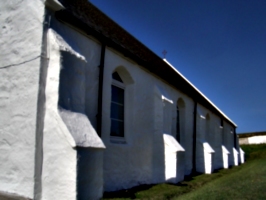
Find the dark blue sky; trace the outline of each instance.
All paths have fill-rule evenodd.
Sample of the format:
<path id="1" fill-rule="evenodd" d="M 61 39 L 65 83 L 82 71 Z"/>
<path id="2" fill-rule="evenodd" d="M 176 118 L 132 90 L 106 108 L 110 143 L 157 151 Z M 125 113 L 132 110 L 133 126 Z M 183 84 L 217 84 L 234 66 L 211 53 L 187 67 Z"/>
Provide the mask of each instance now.
<path id="1" fill-rule="evenodd" d="M 201 91 L 232 120 L 238 125 L 237 133 L 255 131 L 266 131 L 266 92 L 265 88 L 266 78 L 266 0 L 170 0 L 166 1 L 160 0 L 143 0 L 139 1 L 125 0 L 91 0 L 92 3 L 120 25 L 159 56 L 161 56 L 164 49 L 168 52 L 166 56 L 167 60 L 174 66 Z"/>

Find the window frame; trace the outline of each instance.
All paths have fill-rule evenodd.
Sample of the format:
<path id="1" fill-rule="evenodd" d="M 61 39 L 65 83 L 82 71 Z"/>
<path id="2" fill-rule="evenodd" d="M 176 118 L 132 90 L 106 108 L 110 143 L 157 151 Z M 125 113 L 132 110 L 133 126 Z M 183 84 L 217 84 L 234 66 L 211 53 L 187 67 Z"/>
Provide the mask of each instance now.
<path id="1" fill-rule="evenodd" d="M 176 139 L 180 144 L 180 139 L 181 129 L 180 124 L 181 126 L 180 119 L 180 110 L 177 104 L 176 107 Z"/>
<path id="2" fill-rule="evenodd" d="M 110 141 L 111 143 L 124 144 L 126 143 L 126 126 L 125 128 L 126 120 L 126 87 L 125 83 L 120 82 L 112 78 L 111 89 L 110 113 L 110 133 L 109 131 Z M 123 122 L 123 136 L 115 136 L 111 135 L 111 131 L 112 121 L 111 114 L 112 96 L 112 86 L 114 86 L 124 90 L 124 102 L 123 109 L 124 113 Z"/>

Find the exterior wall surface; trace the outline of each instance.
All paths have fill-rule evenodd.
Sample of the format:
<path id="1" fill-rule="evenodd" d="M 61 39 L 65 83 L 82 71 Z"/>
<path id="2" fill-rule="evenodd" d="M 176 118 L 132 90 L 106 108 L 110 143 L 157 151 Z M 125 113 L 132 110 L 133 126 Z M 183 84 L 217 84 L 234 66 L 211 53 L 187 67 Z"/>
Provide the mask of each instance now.
<path id="1" fill-rule="evenodd" d="M 260 135 L 262 136 L 257 135 L 259 136 L 253 136 L 245 138 L 239 138 L 239 144 L 261 144 L 266 143 L 266 135 Z"/>
<path id="2" fill-rule="evenodd" d="M 58 109 L 59 84 L 60 62 L 60 54 L 59 47 L 56 42 L 55 38 L 50 29 L 48 35 L 50 56 L 49 65 L 47 71 L 47 75 L 45 91 L 45 112 L 43 136 L 43 151 L 42 172 L 40 184 L 40 192 L 34 197 L 37 199 L 76 199 L 77 192 L 76 194 L 77 152 L 72 148 L 75 147 L 75 142 L 59 114 Z"/>
<path id="3" fill-rule="evenodd" d="M 231 126 L 227 123 L 225 121 L 223 130 L 225 146 L 229 152 L 230 153 L 229 156 L 229 166 L 233 166 L 234 164 L 234 136 L 232 130 L 233 130 Z"/>
<path id="4" fill-rule="evenodd" d="M 189 106 L 193 105 L 192 100 L 185 95 L 176 90 L 167 84 L 143 69 L 135 63 L 128 60 L 124 57 L 116 53 L 112 49 L 107 49 L 105 58 L 104 91 L 103 98 L 105 99 L 103 107 L 103 122 L 104 124 L 102 138 L 107 148 L 104 154 L 104 166 L 105 190 L 112 191 L 132 187 L 141 184 L 157 183 L 166 181 L 165 172 L 165 152 L 163 140 L 164 126 L 164 111 L 164 104 L 170 104 L 167 102 L 163 102 L 160 92 L 167 94 L 167 97 L 175 103 L 170 105 L 169 115 L 171 116 L 169 125 L 166 131 L 176 137 L 175 129 L 170 128 L 175 126 L 175 113 L 177 100 L 181 97 L 184 101 L 189 112 L 194 109 Z M 130 105 L 125 112 L 130 112 L 130 116 L 126 117 L 129 123 L 126 122 L 125 141 L 123 144 L 112 141 L 110 134 L 110 106 L 112 78 L 112 73 L 117 70 L 121 75 L 123 80 L 123 71 L 126 71 L 132 82 L 125 90 L 129 89 L 132 96 L 126 96 L 125 102 Z M 189 114 L 186 117 L 186 127 L 182 130 L 189 130 L 188 135 L 184 132 L 181 133 L 181 143 L 187 146 L 192 142 L 192 135 L 193 115 Z M 189 167 L 191 166 L 192 156 L 187 161 Z M 162 91 L 157 92 L 155 88 L 160 88 Z M 125 76 L 125 83 L 128 77 Z"/>
<path id="5" fill-rule="evenodd" d="M 102 173 L 103 165 L 103 152 L 89 147 L 78 148 L 78 152 L 74 148 L 77 141 L 72 140 L 79 138 L 77 135 L 73 138 L 69 130 L 59 114 L 58 105 L 63 108 L 68 110 L 69 113 L 79 113 L 83 116 L 89 116 L 90 122 L 96 128 L 96 120 L 95 120 L 97 104 L 98 84 L 98 69 L 100 46 L 83 35 L 67 26 L 59 22 L 51 15 L 51 28 L 49 31 L 49 45 L 50 59 L 47 73 L 46 94 L 46 109 L 44 129 L 44 136 L 43 149 L 44 153 L 43 158 L 42 191 L 42 197 L 45 199 L 74 199 L 78 198 L 93 199 L 98 199 L 102 196 L 103 188 L 103 177 Z M 72 70 L 73 78 L 67 90 L 61 88 L 61 92 L 59 91 L 61 87 L 65 86 L 62 74 L 60 75 L 61 70 Z M 68 95 L 68 101 L 65 102 L 66 95 Z M 92 126 L 90 129 L 96 133 Z M 83 141 L 79 141 L 80 146 Z M 87 172 L 82 175 L 81 172 Z M 64 93 L 69 91 L 69 94 Z"/>
<path id="6" fill-rule="evenodd" d="M 0 6 L 0 20 L 1 24 L 0 37 L 0 110 L 0 191 L 12 193 L 29 198 L 33 198 L 34 190 L 35 141 L 37 118 L 37 108 L 39 84 L 39 80 L 41 57 L 44 15 L 44 3 L 40 0 L 34 1 L 34 3 L 30 0 L 15 0 L 11 1 L 1 1 Z"/>
<path id="7" fill-rule="evenodd" d="M 60 115 L 59 107 L 67 106 L 70 111 L 79 113 L 87 117 L 95 132 L 98 101 L 99 68 L 101 53 L 101 44 L 96 40 L 56 20 L 50 11 L 45 12 L 42 1 L 37 1 L 33 4 L 28 0 L 1 3 L 0 19 L 4 21 L 0 42 L 1 49 L 0 80 L 0 161 L 5 164 L 0 165 L 0 190 L 35 199 L 74 199 L 78 198 L 99 199 L 103 190 L 110 191 L 129 188 L 141 184 L 161 183 L 167 181 L 172 182 L 181 181 L 184 174 L 189 175 L 192 171 L 193 145 L 193 117 L 194 101 L 190 98 L 110 47 L 106 47 L 103 88 L 102 139 L 107 148 L 104 152 L 91 148 L 76 148 L 77 144 L 71 132 Z M 197 144 L 197 166 L 202 165 L 197 169 L 210 173 L 222 159 L 222 155 L 212 158 L 215 153 L 221 152 L 221 134 L 215 122 L 219 118 L 200 105 L 206 119 L 197 116 L 197 140 L 205 141 Z M 110 137 L 111 122 L 110 118 L 112 74 L 116 70 L 125 84 L 125 138 Z M 60 73 L 64 67 L 64 62 L 71 62 L 72 71 L 78 78 L 74 79 L 73 87 L 60 93 L 61 84 Z M 178 139 L 176 127 L 177 114 L 176 110 L 177 104 L 180 108 L 180 141 L 176 143 L 186 152 L 181 152 L 171 149 L 171 145 L 166 147 L 163 134 L 172 135 L 174 140 Z M 233 135 L 227 132 L 231 127 L 227 124 L 222 134 L 226 145 L 233 152 Z M 50 19 L 43 23 L 44 15 Z M 69 92 L 69 99 L 67 99 L 64 92 Z M 207 113 L 209 122 L 208 126 L 206 120 Z M 25 32 L 23 27 L 29 27 Z M 59 101 L 63 95 L 65 99 Z M 77 60 L 72 62 L 71 57 Z M 175 174 L 176 179 L 172 180 Z"/>
<path id="8" fill-rule="evenodd" d="M 205 173 L 208 171 L 210 174 L 213 170 L 221 168 L 227 168 L 232 165 L 238 165 L 239 161 L 238 156 L 239 158 L 238 151 L 238 145 L 235 149 L 234 138 L 234 127 L 228 123 L 224 122 L 223 128 L 220 123 L 221 118 L 212 113 L 204 107 L 198 104 L 197 125 L 197 142 L 196 149 L 196 167 L 197 171 Z M 214 151 L 211 155 L 207 154 L 203 144 L 207 142 Z M 206 170 L 209 169 L 208 163 L 211 163 L 211 170 Z M 221 146 L 224 145 L 224 147 Z"/>
<path id="9" fill-rule="evenodd" d="M 163 103 L 160 96 L 151 89 L 157 87 L 161 89 L 168 99 L 173 100 L 174 104 L 172 104 L 170 110 L 175 111 L 176 101 L 181 97 L 184 101 L 186 106 L 185 125 L 181 134 L 181 145 L 184 144 L 185 152 L 186 173 L 191 172 L 192 164 L 192 149 L 190 145 L 192 142 L 193 114 L 192 110 L 194 105 L 192 100 L 145 70 L 144 70 L 134 62 L 130 61 L 123 56 L 108 48 L 105 58 L 104 91 L 103 97 L 105 101 L 103 105 L 103 121 L 104 125 L 102 138 L 108 149 L 104 154 L 104 166 L 105 190 L 110 191 L 128 188 L 140 184 L 157 183 L 165 181 L 165 176 L 164 149 L 162 135 L 165 131 L 169 131 L 174 136 L 176 136 L 174 125 L 175 125 L 175 114 L 172 114 L 172 128 L 164 130 L 164 105 L 167 103 Z M 126 107 L 126 113 L 131 113 L 131 115 L 125 118 L 131 123 L 126 122 L 125 141 L 121 143 L 113 141 L 110 135 L 110 106 L 112 78 L 112 73 L 115 71 L 121 72 L 122 80 L 124 71 L 126 71 L 125 80 L 130 76 L 131 82 L 125 90 L 130 90 L 131 96 L 126 97 L 125 102 L 129 104 L 129 108 Z M 209 133 L 206 133 L 206 123 L 204 119 L 198 119 L 197 132 L 197 137 L 201 137 L 208 141 L 214 146 L 217 135 L 213 136 L 213 132 L 219 126 L 213 119 L 210 123 Z M 203 148 L 199 152 L 203 156 L 196 155 L 205 170 L 205 161 L 204 152 Z M 214 168 L 213 151 L 208 159 L 211 164 L 209 174 Z M 223 166 L 222 160 L 221 147 L 222 143 L 217 142 L 217 149 L 220 144 L 220 155 L 218 159 L 221 163 L 216 165 Z M 229 137 L 231 147 L 233 147 L 233 136 L 232 133 Z M 208 110 L 201 106 L 206 117 Z"/>
<path id="10" fill-rule="evenodd" d="M 77 53 L 76 58 L 78 61 L 78 54 L 85 58 L 85 62 L 80 62 L 75 64 L 76 69 L 75 73 L 80 73 L 80 77 L 77 77 L 82 79 L 82 83 L 79 88 L 75 88 L 77 91 L 77 95 L 72 95 L 71 97 L 75 105 L 79 103 L 82 105 L 75 109 L 76 112 L 80 112 L 86 114 L 90 120 L 93 127 L 96 128 L 96 118 L 98 102 L 98 93 L 99 73 L 99 69 L 101 50 L 101 44 L 87 37 L 83 34 L 79 32 L 60 22 L 54 18 L 52 18 L 51 23 L 51 27 L 57 34 L 61 36 L 70 47 L 74 51 Z M 69 53 L 74 56 L 76 56 L 72 53 Z M 59 58 L 64 60 L 64 57 Z"/>
<path id="11" fill-rule="evenodd" d="M 211 143 L 213 143 L 212 138 L 212 133 L 213 135 L 212 129 L 212 125 L 210 121 L 212 119 L 208 116 L 211 114 L 209 114 L 207 109 L 200 105 L 198 105 L 197 108 L 197 120 L 196 124 L 197 128 L 196 139 L 196 169 L 198 172 L 205 173 L 211 173 L 213 169 L 213 154 L 215 153 L 212 148 L 210 144 Z"/>
<path id="12" fill-rule="evenodd" d="M 104 168 L 105 190 L 110 191 L 128 188 L 140 184 L 152 183 L 153 181 L 159 181 L 163 182 L 164 176 L 164 154 L 163 135 L 157 131 L 154 123 L 157 118 L 155 115 L 153 108 L 156 103 L 153 98 L 155 98 L 153 77 L 148 75 L 145 71 L 141 70 L 136 64 L 130 62 L 121 56 L 109 50 L 106 51 L 105 64 L 103 99 L 105 99 L 103 106 L 103 124 L 106 124 L 103 128 L 102 138 L 108 150 L 104 153 Z M 127 71 L 134 83 L 128 86 L 132 95 L 125 98 L 126 107 L 124 111 L 131 114 L 125 120 L 126 125 L 125 134 L 125 144 L 120 144 L 111 141 L 110 134 L 110 113 L 112 74 L 117 68 L 122 66 L 125 71 Z M 157 162 L 158 164 L 157 169 L 152 168 L 153 162 Z M 162 130 L 162 120 L 157 124 Z M 152 153 L 156 151 L 158 157 L 154 158 Z M 152 143 L 156 144 L 158 149 L 153 149 Z M 162 115 L 163 109 L 157 111 Z M 160 104 L 162 109 L 162 101 L 157 102 Z M 153 175 L 157 173 L 157 178 Z M 130 103 L 130 107 L 126 105 Z"/>
<path id="13" fill-rule="evenodd" d="M 213 141 L 214 139 L 213 148 L 215 152 L 213 155 L 214 157 L 214 169 L 218 169 L 223 168 L 223 161 L 222 142 L 222 137 L 223 130 L 220 126 L 220 118 L 216 116 L 213 116 L 213 118 L 212 123 L 213 123 L 215 127 L 214 128 L 214 134 Z"/>
<path id="14" fill-rule="evenodd" d="M 223 168 L 227 169 L 228 167 L 229 169 L 229 159 L 230 153 L 224 145 L 222 145 L 223 159 Z"/>
<path id="15" fill-rule="evenodd" d="M 175 108 L 176 106 L 176 102 L 180 97 L 184 102 L 184 116 L 180 115 L 181 119 L 180 120 L 181 125 L 180 130 L 180 144 L 185 150 L 186 151 L 182 153 L 182 159 L 184 159 L 185 164 L 184 168 L 185 172 L 184 171 L 185 175 L 190 175 L 192 171 L 193 148 L 193 125 L 194 121 L 193 117 L 194 107 L 194 103 L 192 99 L 185 95 L 181 94 L 177 99 L 174 99 L 174 103 L 173 107 Z M 172 131 L 172 135 L 176 137 L 176 116 L 175 118 L 176 113 L 174 113 L 173 116 L 173 120 L 172 124 L 173 126 Z M 183 116 L 183 120 L 181 120 L 182 118 Z"/>

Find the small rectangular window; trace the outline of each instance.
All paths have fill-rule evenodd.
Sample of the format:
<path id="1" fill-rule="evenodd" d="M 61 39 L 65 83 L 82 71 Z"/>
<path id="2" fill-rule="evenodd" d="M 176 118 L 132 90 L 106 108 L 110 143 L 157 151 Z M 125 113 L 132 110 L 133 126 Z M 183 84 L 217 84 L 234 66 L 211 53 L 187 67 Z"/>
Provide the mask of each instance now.
<path id="1" fill-rule="evenodd" d="M 176 108 L 176 138 L 179 143 L 180 141 L 180 114 L 178 106 Z"/>
<path id="2" fill-rule="evenodd" d="M 112 85 L 111 92 L 112 97 L 111 100 L 111 131 L 110 135 L 113 136 L 120 137 L 124 137 L 124 89 L 121 88 L 116 86 Z"/>
<path id="3" fill-rule="evenodd" d="M 223 128 L 224 124 L 223 123 L 223 119 L 221 119 L 220 124 L 220 128 Z"/>

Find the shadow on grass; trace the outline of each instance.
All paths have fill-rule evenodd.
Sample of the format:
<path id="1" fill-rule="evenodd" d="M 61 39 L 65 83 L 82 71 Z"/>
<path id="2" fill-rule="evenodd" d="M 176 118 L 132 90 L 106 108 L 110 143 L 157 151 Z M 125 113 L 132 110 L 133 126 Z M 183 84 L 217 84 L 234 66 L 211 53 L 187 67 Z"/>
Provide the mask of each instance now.
<path id="1" fill-rule="evenodd" d="M 136 194 L 142 191 L 148 190 L 153 187 L 156 186 L 161 185 L 159 184 L 145 184 L 137 186 L 130 188 L 112 192 L 104 192 L 103 197 L 103 199 L 111 199 L 122 198 L 122 199 L 126 198 L 133 199 L 137 198 Z M 194 178 L 200 175 L 202 175 L 202 173 L 195 172 L 195 173 L 185 176 L 183 181 L 175 184 L 173 183 L 164 183 L 165 185 L 174 186 L 185 187 L 189 187 L 189 185 L 187 183 L 192 180 L 194 180 Z"/>
<path id="2" fill-rule="evenodd" d="M 199 188 L 206 184 L 207 183 L 213 180 L 221 177 L 231 172 L 232 174 L 232 171 L 227 169 L 215 169 L 212 174 L 205 174 L 197 172 L 195 172 L 189 175 L 185 176 L 183 181 L 175 184 L 174 183 L 152 184 L 146 185 L 148 184 L 141 185 L 128 189 L 121 190 L 112 192 L 105 192 L 103 196 L 103 199 L 119 199 L 117 198 L 126 199 L 132 199 L 147 198 L 148 193 L 153 194 L 157 193 L 158 191 L 158 197 L 160 194 L 163 199 L 171 199 L 171 198 L 179 196 Z"/>
<path id="3" fill-rule="evenodd" d="M 150 189 L 152 187 L 156 185 L 154 184 L 145 184 L 137 186 L 136 186 L 129 189 L 127 189 L 111 192 L 104 192 L 103 197 L 105 199 L 122 198 L 127 198 L 134 199 L 136 198 L 135 194 L 138 192 Z"/>

